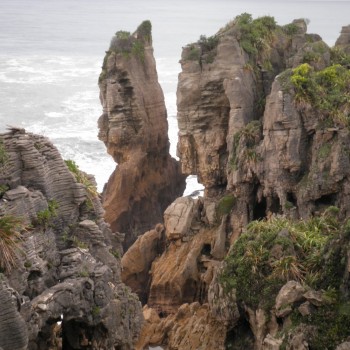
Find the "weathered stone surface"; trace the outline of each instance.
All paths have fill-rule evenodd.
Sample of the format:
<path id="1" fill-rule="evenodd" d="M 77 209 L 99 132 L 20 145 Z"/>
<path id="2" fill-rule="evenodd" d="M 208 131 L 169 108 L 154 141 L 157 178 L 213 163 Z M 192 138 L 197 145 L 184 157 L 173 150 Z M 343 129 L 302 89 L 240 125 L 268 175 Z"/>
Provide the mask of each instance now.
<path id="1" fill-rule="evenodd" d="M 136 241 L 123 256 L 121 261 L 122 269 L 122 275 L 121 275 L 123 282 L 131 288 L 139 297 L 142 303 L 146 303 L 147 301 L 150 283 L 150 276 L 149 272 L 151 269 L 152 262 L 156 259 L 157 256 L 161 254 L 164 249 L 164 227 L 160 223 L 156 228 L 145 233 L 136 240 Z"/>
<path id="2" fill-rule="evenodd" d="M 146 320 L 142 330 L 142 334 L 138 343 L 135 349 L 140 350 L 145 348 L 149 345 L 153 346 L 166 343 L 169 350 L 204 350 L 211 349 L 224 350 L 225 347 L 223 334 L 227 331 L 225 324 L 214 319 L 210 314 L 209 308 L 207 304 L 201 305 L 198 303 L 186 304 L 181 306 L 176 314 L 170 315 L 163 319 L 157 318 L 155 312 L 151 311 L 153 316 L 146 318 L 150 312 L 148 308 L 144 308 L 144 316 Z"/>
<path id="3" fill-rule="evenodd" d="M 111 254 L 113 234 L 103 219 L 103 210 L 97 196 L 90 193 L 83 184 L 77 182 L 75 178 L 70 172 L 54 146 L 44 137 L 13 130 L 8 133 L 0 135 L 8 158 L 4 164 L 0 164 L 0 185 L 6 188 L 0 199 L 0 217 L 7 215 L 22 218 L 24 226 L 29 228 L 21 230 L 20 252 L 17 256 L 16 265 L 11 271 L 5 270 L 5 281 L 0 284 L 0 299 L 4 313 L 0 312 L 0 347 L 6 350 L 21 349 L 40 350 L 64 348 L 79 349 L 88 345 L 92 348 L 110 348 L 132 349 L 140 330 L 142 321 L 141 306 L 135 295 L 120 281 L 120 262 Z M 57 208 L 52 210 L 53 202 Z"/>
<path id="4" fill-rule="evenodd" d="M 101 103 L 103 107 L 103 113 L 99 120 L 99 137 L 106 145 L 108 153 L 112 155 L 118 165 L 107 183 L 103 196 L 103 204 L 106 211 L 105 218 L 113 230 L 126 233 L 124 248 L 128 248 L 138 235 L 148 230 L 163 219 L 163 212 L 176 197 L 182 195 L 185 185 L 185 179 L 180 173 L 179 163 L 169 155 L 168 125 L 163 93 L 158 82 L 155 60 L 153 56 L 151 33 L 146 38 L 140 37 L 138 30 L 132 35 L 144 49 L 139 55 L 132 53 L 128 55 L 108 50 L 105 60 L 101 77 L 99 82 Z"/>
<path id="5" fill-rule="evenodd" d="M 320 306 L 325 303 L 324 302 L 322 295 L 322 292 L 318 291 L 310 290 L 303 294 L 303 297 L 312 304 L 316 306 Z"/>
<path id="6" fill-rule="evenodd" d="M 166 230 L 167 239 L 172 240 L 181 238 L 187 234 L 190 228 L 193 218 L 194 214 L 195 200 L 188 196 L 186 197 L 179 197 L 165 210 L 164 215 L 164 222 Z"/>
<path id="7" fill-rule="evenodd" d="M 350 348 L 350 342 L 344 342 L 340 344 L 339 344 L 336 349 L 337 350 L 349 350 Z"/>
<path id="8" fill-rule="evenodd" d="M 279 350 L 281 345 L 283 341 L 282 339 L 277 339 L 273 337 L 269 334 L 268 334 L 264 340 L 263 343 L 262 349 L 265 350 Z"/>
<path id="9" fill-rule="evenodd" d="M 298 310 L 302 316 L 307 316 L 311 314 L 312 312 L 312 307 L 309 301 L 307 301 L 305 302 L 298 307 Z"/>
<path id="10" fill-rule="evenodd" d="M 342 49 L 343 50 L 348 54 L 350 54 L 350 25 L 346 26 L 343 26 L 339 37 L 336 41 L 335 46 Z"/>
<path id="11" fill-rule="evenodd" d="M 28 339 L 28 333 L 25 321 L 21 315 L 20 312 L 22 302 L 17 292 L 10 287 L 3 280 L 0 284 L 0 299 L 1 303 L 0 322 L 0 347 L 4 350 L 23 350 L 27 349 Z"/>
<path id="12" fill-rule="evenodd" d="M 276 302 L 275 306 L 276 310 L 280 310 L 287 306 L 291 305 L 295 302 L 302 300 L 304 298 L 305 288 L 299 283 L 295 281 L 288 281 L 281 289 L 278 294 L 276 298 Z"/>
<path id="13" fill-rule="evenodd" d="M 235 292 L 226 293 L 223 288 L 219 281 L 219 277 L 221 270 L 221 266 L 219 265 L 213 268 L 213 277 L 210 283 L 208 290 L 208 302 L 212 316 L 217 320 L 222 322 L 226 325 L 228 325 L 232 328 L 236 325 L 240 317 Z"/>

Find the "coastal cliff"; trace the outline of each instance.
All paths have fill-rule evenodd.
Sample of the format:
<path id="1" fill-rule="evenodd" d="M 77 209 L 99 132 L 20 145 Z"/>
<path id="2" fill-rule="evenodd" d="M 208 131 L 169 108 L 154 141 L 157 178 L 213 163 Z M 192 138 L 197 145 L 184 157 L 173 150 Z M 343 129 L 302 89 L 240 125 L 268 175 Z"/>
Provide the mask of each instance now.
<path id="1" fill-rule="evenodd" d="M 168 349 L 297 349 L 346 348 L 348 344 L 350 315 L 347 310 L 349 290 L 349 241 L 348 234 L 350 165 L 349 161 L 350 59 L 347 55 L 349 34 L 345 26 L 335 48 L 328 47 L 317 34 L 308 34 L 306 20 L 296 20 L 285 26 L 278 26 L 272 17 L 253 18 L 248 14 L 242 14 L 211 37 L 203 37 L 183 49 L 177 94 L 179 133 L 178 153 L 183 172 L 188 175 L 196 174 L 205 188 L 204 198 L 179 197 L 164 212 L 164 224 L 141 236 L 122 258 L 123 280 L 143 298 L 145 323 L 136 349 L 143 349 L 149 344 L 163 344 Z"/>
<path id="2" fill-rule="evenodd" d="M 1 302 L 0 321 L 0 348 L 4 350 L 35 349 L 133 349 L 142 325 L 141 305 L 136 296 L 120 281 L 120 252 L 112 250 L 112 241 L 119 241 L 120 237 L 112 232 L 103 219 L 103 211 L 92 177 L 82 173 L 72 161 L 63 161 L 57 150 L 47 138 L 27 133 L 22 129 L 13 129 L 0 136 L 0 298 Z"/>
<path id="3" fill-rule="evenodd" d="M 103 205 L 106 212 L 104 217 L 114 231 L 125 233 L 124 249 L 126 249 L 134 242 L 138 235 L 153 227 L 156 223 L 161 222 L 163 213 L 167 206 L 177 197 L 182 195 L 185 187 L 185 178 L 181 173 L 179 163 L 169 155 L 169 148 L 167 114 L 165 106 L 163 93 L 158 82 L 155 60 L 153 56 L 151 25 L 150 21 L 144 21 L 133 34 L 122 31 L 117 32 L 113 38 L 109 49 L 106 53 L 99 81 L 101 103 L 103 107 L 103 113 L 99 120 L 99 137 L 106 145 L 108 152 L 118 164 L 110 178 L 103 192 Z"/>
<path id="4" fill-rule="evenodd" d="M 99 81 L 103 113 L 99 120 L 99 137 L 118 164 L 103 192 L 103 209 L 92 177 L 80 171 L 73 161 L 63 161 L 55 147 L 45 138 L 14 127 L 0 137 L 0 349 L 79 349 L 145 349 L 158 344 L 169 350 L 203 350 L 244 349 L 265 350 L 348 349 L 350 345 L 350 114 L 350 30 L 344 26 L 334 48 L 328 47 L 317 34 L 308 34 L 306 20 L 300 19 L 281 27 L 270 16 L 254 19 L 245 12 L 210 37 L 201 36 L 199 40 L 183 48 L 177 95 L 179 131 L 178 162 L 170 157 L 164 97 L 158 82 L 153 52 L 150 21 L 143 22 L 133 34 L 121 31 L 116 33 L 106 54 Z M 204 197 L 182 197 L 185 175 L 196 175 L 205 188 Z"/>

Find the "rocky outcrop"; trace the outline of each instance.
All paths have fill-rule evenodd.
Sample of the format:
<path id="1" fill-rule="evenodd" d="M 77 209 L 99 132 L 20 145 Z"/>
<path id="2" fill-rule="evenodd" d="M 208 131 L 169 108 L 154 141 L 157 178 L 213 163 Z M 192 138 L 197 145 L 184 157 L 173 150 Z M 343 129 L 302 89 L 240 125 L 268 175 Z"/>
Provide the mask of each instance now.
<path id="1" fill-rule="evenodd" d="M 226 334 L 225 348 L 281 349 L 299 349 L 322 346 L 335 346 L 346 339 L 347 332 L 337 317 L 332 331 L 339 332 L 333 338 L 318 321 L 328 315 L 335 315 L 337 307 L 348 300 L 348 272 L 344 272 L 348 256 L 347 229 L 339 224 L 349 215 L 349 143 L 348 112 L 349 78 L 345 53 L 330 49 L 318 35 L 307 33 L 306 21 L 300 19 L 280 28 L 270 16 L 255 20 L 243 13 L 212 37 L 204 37 L 183 49 L 177 94 L 179 130 L 178 154 L 185 174 L 196 174 L 205 188 L 205 198 L 181 198 L 172 203 L 165 212 L 164 251 L 152 261 L 147 306 L 144 310 L 147 320 L 138 344 L 172 344 L 170 348 L 193 349 L 184 332 L 175 345 L 172 330 L 180 326 L 182 305 L 200 304 L 209 319 L 221 322 L 224 327 L 214 329 Z M 336 289 L 345 299 L 330 302 L 320 289 Z M 319 240 L 318 253 L 312 256 L 308 243 L 317 236 Z M 334 234 L 334 240 L 314 235 L 314 231 Z M 317 272 L 307 258 L 320 258 Z M 338 46 L 346 43 L 344 30 Z M 294 325 L 294 315 L 303 320 Z M 297 231 L 310 224 L 306 233 Z M 195 327 L 188 318 L 186 327 Z M 262 220 L 252 225 L 246 225 L 255 220 Z M 324 228 L 317 231 L 321 221 Z M 223 264 L 221 259 L 230 254 Z"/>
<path id="2" fill-rule="evenodd" d="M 163 212 L 170 203 L 178 196 L 182 195 L 185 185 L 184 177 L 180 173 L 179 163 L 169 156 L 169 148 L 167 116 L 163 93 L 159 84 L 153 52 L 150 21 L 145 21 L 139 27 L 135 33 L 117 32 L 105 57 L 102 71 L 99 82 L 101 103 L 103 107 L 103 113 L 99 120 L 99 138 L 105 143 L 108 152 L 118 164 L 114 172 L 111 176 L 104 190 L 103 199 L 106 220 L 113 230 L 126 233 L 124 247 L 128 248 L 138 235 L 150 229 L 163 219 Z"/>
<path id="3" fill-rule="evenodd" d="M 348 54 L 350 54 L 350 25 L 346 26 L 343 26 L 341 32 L 341 33 L 335 44 L 335 46 L 339 48 Z"/>
<path id="4" fill-rule="evenodd" d="M 72 173 L 60 156 L 56 148 L 44 137 L 27 133 L 23 130 L 13 129 L 8 133 L 0 135 L 1 156 L 0 167 L 0 234 L 1 246 L 0 256 L 1 270 L 0 298 L 2 305 L 2 311 L 0 317 L 0 347 L 5 350 L 22 349 L 109 349 L 113 348 L 132 349 L 140 330 L 142 319 L 141 307 L 137 297 L 120 281 L 120 260 L 114 257 L 111 242 L 117 240 L 103 219 L 103 210 L 92 183 L 93 179 L 75 169 L 76 173 Z M 85 184 L 77 182 L 76 175 L 85 180 Z M 6 233 L 16 238 L 11 241 L 5 238 Z M 10 256 L 12 263 L 6 264 Z M 9 255 L 3 256 L 6 251 Z"/>
<path id="5" fill-rule="evenodd" d="M 175 315 L 173 314 L 161 319 L 158 315 L 156 311 L 145 306 L 144 311 L 145 322 L 140 339 L 136 346 L 136 350 L 144 349 L 148 344 L 152 345 L 167 344 L 167 349 L 172 350 L 182 349 L 201 350 L 214 349 L 225 350 L 225 340 L 222 335 L 226 332 L 226 325 L 218 321 L 210 315 L 208 304 L 200 305 L 199 302 L 190 304 L 183 304 Z"/>

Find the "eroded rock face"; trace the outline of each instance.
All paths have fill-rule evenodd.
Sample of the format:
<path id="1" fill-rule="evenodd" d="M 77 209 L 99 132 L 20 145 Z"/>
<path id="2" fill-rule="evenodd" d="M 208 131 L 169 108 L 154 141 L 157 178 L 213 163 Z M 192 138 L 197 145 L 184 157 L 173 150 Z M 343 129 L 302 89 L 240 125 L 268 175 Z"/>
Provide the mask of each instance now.
<path id="1" fill-rule="evenodd" d="M 101 103 L 103 107 L 103 113 L 99 120 L 99 138 L 105 143 L 108 152 L 118 164 L 107 184 L 103 194 L 106 221 L 110 224 L 113 230 L 126 233 L 124 248 L 128 248 L 138 235 L 153 227 L 157 223 L 162 221 L 163 210 L 178 196 L 182 195 L 185 185 L 184 177 L 180 173 L 179 163 L 169 155 L 169 148 L 167 116 L 163 93 L 158 82 L 155 59 L 154 60 L 150 26 L 147 30 L 147 35 L 142 34 L 146 24 L 151 24 L 145 21 L 134 34 L 124 38 L 114 38 L 115 42 L 106 55 L 99 83 Z M 131 48 L 126 47 L 129 43 Z"/>
<path id="2" fill-rule="evenodd" d="M 144 349 L 148 344 L 153 345 L 158 345 L 167 342 L 167 349 L 172 350 L 188 349 L 189 350 L 203 350 L 212 349 L 225 350 L 225 340 L 223 336 L 226 332 L 227 328 L 225 324 L 212 317 L 207 304 L 201 305 L 198 302 L 190 304 L 183 304 L 180 308 L 177 313 L 161 319 L 156 312 L 156 311 L 145 306 L 144 311 L 145 322 L 140 339 L 135 348 L 137 350 Z"/>
<path id="3" fill-rule="evenodd" d="M 201 40 L 184 48 L 181 59 L 182 70 L 180 74 L 177 95 L 179 130 L 178 154 L 181 160 L 183 173 L 197 174 L 200 182 L 205 186 L 205 197 L 196 201 L 189 198 L 178 199 L 165 211 L 165 251 L 153 261 L 147 303 L 153 310 L 145 309 L 148 316 L 139 344 L 172 344 L 173 330 L 180 328 L 180 306 L 195 303 L 208 305 L 205 315 L 225 324 L 227 346 L 260 349 L 279 349 L 283 342 L 278 333 L 290 325 L 290 313 L 296 312 L 307 316 L 323 305 L 322 293 L 312 290 L 308 292 L 295 281 L 290 281 L 280 291 L 276 304 L 269 310 L 259 307 L 250 307 L 236 300 L 234 288 L 231 295 L 224 294 L 218 278 L 221 261 L 249 222 L 283 215 L 292 219 L 307 218 L 322 215 L 327 207 L 333 205 L 340 208 L 340 218 L 349 216 L 349 161 L 348 157 L 349 131 L 344 121 L 332 120 L 309 101 L 302 104 L 289 80 L 294 69 L 305 62 L 312 71 L 320 71 L 334 63 L 333 53 L 317 34 L 308 34 L 305 20 L 296 20 L 286 28 L 279 27 L 271 35 L 258 53 L 248 45 L 237 22 L 231 23 L 211 38 Z M 288 334 L 287 349 L 306 348 L 314 326 L 307 325 Z M 182 333 L 173 348 L 192 349 L 189 340 L 185 346 L 186 333 Z M 268 254 L 279 256 L 282 248 L 275 245 Z M 337 46 L 346 45 L 346 28 Z M 293 258 L 297 252 L 290 250 L 287 255 Z M 281 240 L 290 233 L 281 231 Z M 348 111 L 349 106 L 345 105 L 340 107 Z M 188 327 L 196 327 L 188 320 Z M 243 339 L 239 345 L 236 339 Z"/>
<path id="4" fill-rule="evenodd" d="M 343 50 L 347 53 L 349 54 L 350 52 L 350 25 L 346 26 L 343 26 L 341 32 L 341 33 L 335 44 L 335 46 Z"/>
<path id="5" fill-rule="evenodd" d="M 87 191 L 85 185 L 78 183 L 60 156 L 56 148 L 44 137 L 26 133 L 22 130 L 14 130 L 0 136 L 2 149 L 4 156 L 0 165 L 0 183 L 1 187 L 0 210 L 0 220 L 12 217 L 19 218 L 21 239 L 18 245 L 20 249 L 15 258 L 15 263 L 11 270 L 5 268 L 0 287 L 0 297 L 3 310 L 8 310 L 0 315 L 0 347 L 5 350 L 22 349 L 60 349 L 107 348 L 134 349 L 133 344 L 138 336 L 142 321 L 141 306 L 136 296 L 120 281 L 120 261 L 113 256 L 111 241 L 116 239 L 103 219 L 103 210 L 97 195 Z"/>

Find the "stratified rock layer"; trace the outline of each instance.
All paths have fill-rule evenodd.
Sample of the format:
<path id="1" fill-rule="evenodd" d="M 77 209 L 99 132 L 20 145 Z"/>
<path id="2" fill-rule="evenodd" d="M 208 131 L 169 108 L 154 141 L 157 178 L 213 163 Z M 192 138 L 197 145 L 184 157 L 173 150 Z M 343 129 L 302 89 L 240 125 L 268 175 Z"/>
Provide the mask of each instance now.
<path id="1" fill-rule="evenodd" d="M 162 215 L 167 206 L 178 196 L 182 195 L 185 184 L 184 178 L 180 173 L 178 162 L 169 155 L 168 125 L 163 93 L 158 82 L 150 29 L 148 28 L 147 36 L 142 36 L 142 28 L 149 22 L 144 22 L 134 34 L 126 38 L 115 38 L 116 43 L 106 54 L 102 73 L 99 82 L 101 103 L 103 107 L 103 114 L 99 120 L 99 138 L 106 144 L 108 152 L 119 165 L 111 176 L 104 191 L 104 200 L 103 204 L 106 211 L 105 218 L 113 230 L 126 233 L 124 248 L 127 248 L 142 233 L 151 228 L 157 223 L 162 221 Z M 132 46 L 129 51 L 124 47 L 129 41 Z"/>
<path id="2" fill-rule="evenodd" d="M 172 349 L 195 349 L 196 335 L 201 333 L 193 321 L 196 313 L 188 313 L 184 327 L 184 311 L 194 306 L 202 316 L 198 323 L 204 322 L 215 340 L 217 332 L 222 334 L 215 347 L 208 343 L 203 349 L 235 348 L 258 349 L 279 349 L 287 343 L 287 349 L 308 349 L 314 326 L 308 325 L 297 327 L 283 339 L 277 337 L 290 326 L 292 312 L 308 317 L 317 307 L 325 306 L 322 292 L 301 286 L 295 281 L 290 281 L 272 297 L 269 310 L 263 305 L 251 306 L 237 299 L 235 289 L 240 286 L 229 286 L 224 290 L 220 276 L 226 265 L 222 261 L 245 228 L 252 220 L 268 220 L 280 215 L 297 220 L 322 215 L 328 206 L 339 207 L 339 219 L 349 217 L 350 164 L 348 159 L 350 139 L 348 124 L 349 103 L 344 97 L 342 105 L 336 105 L 340 113 L 323 109 L 325 104 L 316 104 L 315 99 L 303 100 L 290 80 L 295 68 L 306 62 L 310 72 L 318 72 L 339 62 L 346 67 L 346 55 L 330 49 L 317 34 L 306 34 L 307 26 L 303 19 L 281 28 L 269 17 L 256 23 L 245 13 L 209 39 L 204 37 L 183 49 L 177 94 L 179 133 L 178 153 L 184 174 L 196 174 L 205 188 L 205 199 L 180 198 L 173 202 L 164 213 L 165 232 L 162 236 L 162 252 L 151 262 L 147 259 L 147 266 L 151 266 L 147 287 L 148 298 L 144 313 L 146 320 L 138 346 L 166 344 Z M 346 50 L 348 43 L 348 28 L 344 27 L 337 48 Z M 243 251 L 242 258 L 259 261 L 261 257 L 253 251 Z M 344 247 L 342 261 L 348 261 L 348 248 Z M 347 286 L 348 276 L 342 269 L 343 284 Z M 146 247 L 139 242 L 136 257 Z M 133 258 L 131 253 L 125 263 L 127 270 Z M 347 83 L 342 94 L 349 97 L 349 87 Z M 276 246 L 271 254 L 280 254 L 281 247 Z M 286 260 L 296 258 L 288 250 Z M 290 234 L 282 230 L 280 236 L 286 238 Z M 197 334 L 191 339 L 186 338 L 190 332 Z M 249 287 L 249 268 L 246 281 Z M 258 291 L 246 290 L 254 295 Z"/>
<path id="3" fill-rule="evenodd" d="M 142 319 L 141 307 L 137 297 L 120 281 L 120 262 L 111 253 L 111 240 L 117 240 L 103 219 L 103 209 L 96 195 L 88 191 L 83 183 L 78 183 L 55 148 L 47 138 L 26 133 L 22 130 L 14 129 L 10 132 L 0 136 L 2 158 L 0 164 L 0 221 L 12 216 L 22 221 L 21 239 L 18 243 L 18 250 L 12 270 L 4 269 L 0 285 L 0 348 L 5 350 L 24 349 L 36 350 L 59 349 L 133 349 L 140 330 Z"/>

